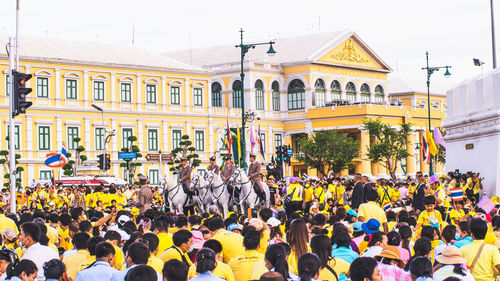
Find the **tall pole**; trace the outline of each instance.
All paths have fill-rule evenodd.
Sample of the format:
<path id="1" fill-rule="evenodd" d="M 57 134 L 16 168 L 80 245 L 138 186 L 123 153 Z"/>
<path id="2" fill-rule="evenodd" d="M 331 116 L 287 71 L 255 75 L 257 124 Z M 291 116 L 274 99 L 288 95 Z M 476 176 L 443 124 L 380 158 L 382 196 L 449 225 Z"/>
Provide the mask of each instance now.
<path id="1" fill-rule="evenodd" d="M 19 71 L 19 50 L 18 52 L 19 46 L 18 40 L 19 36 L 19 24 L 20 6 L 20 0 L 17 0 L 16 3 L 16 29 L 15 42 L 15 46 L 16 64 L 16 70 Z"/>
<path id="2" fill-rule="evenodd" d="M 428 99 L 427 103 L 428 107 L 428 129 L 430 133 L 431 131 L 431 119 L 430 100 L 430 77 L 432 73 L 431 73 L 429 65 L 429 53 L 430 52 L 426 51 L 427 77 L 427 82 L 426 80 L 427 88 L 427 93 Z M 429 170 L 429 174 L 431 177 L 434 173 L 433 166 L 433 159 L 431 154 L 430 159 Z"/>
<path id="3" fill-rule="evenodd" d="M 9 92 L 9 98 L 10 102 L 9 109 L 9 167 L 10 173 L 9 177 L 10 193 L 10 212 L 15 215 L 16 211 L 16 190 L 15 157 L 14 118 L 14 87 L 15 89 L 14 80 L 14 63 L 13 42 L 13 38 L 9 36 L 9 42 L 8 46 L 9 50 L 9 85 L 10 83 Z"/>
<path id="4" fill-rule="evenodd" d="M 104 129 L 102 141 L 103 143 L 103 162 L 106 163 L 106 137 L 107 131 L 104 123 L 103 110 L 102 108 L 101 111 L 101 121 L 103 129 Z M 103 165 L 104 170 L 106 170 L 105 165 Z"/>
<path id="5" fill-rule="evenodd" d="M 240 135 L 241 152 L 240 159 L 240 167 L 244 169 L 246 169 L 246 159 L 245 136 L 245 109 L 244 104 L 245 102 L 244 97 L 245 99 L 244 90 L 244 58 L 246 51 L 244 47 L 243 40 L 243 30 L 241 27 L 240 31 L 241 49 L 241 71 L 240 75 L 241 83 L 241 115 L 242 123 Z"/>
<path id="6" fill-rule="evenodd" d="M 497 68 L 496 67 L 496 48 L 495 35 L 494 16 L 494 11 L 493 0 L 490 0 L 490 5 L 491 19 L 491 23 L 492 41 L 492 53 L 493 65 L 493 69 Z"/>

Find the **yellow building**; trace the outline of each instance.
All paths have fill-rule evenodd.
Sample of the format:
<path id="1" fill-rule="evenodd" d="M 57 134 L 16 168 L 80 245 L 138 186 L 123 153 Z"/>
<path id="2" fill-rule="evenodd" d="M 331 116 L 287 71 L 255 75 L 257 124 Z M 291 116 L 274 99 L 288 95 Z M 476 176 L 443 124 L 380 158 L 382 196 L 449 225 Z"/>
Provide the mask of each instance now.
<path id="1" fill-rule="evenodd" d="M 34 74 L 28 85 L 34 90 L 29 96 L 33 104 L 24 115 L 16 117 L 16 147 L 21 155 L 20 164 L 25 168 L 22 177 L 24 186 L 34 179 L 49 177 L 51 169 L 43 164 L 47 153 L 60 151 L 63 141 L 73 155 L 76 144 L 71 141 L 76 136 L 82 138 L 80 145 L 85 146 L 89 167 L 95 167 L 97 155 L 103 152 L 102 134 L 114 128 L 116 134 L 105 148 L 112 156 L 111 174 L 124 177 L 124 171 L 119 166 L 118 153 L 127 143 L 126 138 L 132 134 L 138 137 L 137 144 L 144 155 L 170 151 L 185 133 L 189 135 L 202 160 L 201 172 L 206 168 L 209 156 L 222 154 L 223 140 L 227 117 L 232 128 L 236 128 L 241 119 L 241 85 L 239 81 L 239 50 L 232 45 L 179 51 L 161 55 L 129 46 L 119 46 L 88 42 L 76 42 L 43 38 L 21 38 L 20 61 L 21 71 Z M 250 50 L 245 59 L 245 110 L 256 112 L 261 119 L 253 122 L 254 128 L 260 124 L 266 161 L 271 159 L 275 145 L 290 144 L 297 151 L 296 139 L 320 130 L 333 129 L 349 132 L 362 141 L 362 154 L 369 143 L 369 136 L 360 130 L 364 117 L 379 117 L 396 125 L 406 121 L 412 123 L 416 132 L 408 145 L 412 152 L 426 123 L 427 112 L 424 95 L 416 92 L 402 92 L 389 95 L 387 74 L 392 70 L 353 32 L 343 31 L 279 39 L 275 42 L 276 56 L 267 57 L 265 47 Z M 8 127 L 8 60 L 4 50 L 0 49 L 0 81 L 4 87 L 0 91 L 0 148 L 7 149 L 5 138 Z M 159 175 L 169 170 L 164 165 L 142 158 L 139 172 L 149 176 L 153 185 L 158 182 Z M 381 175 L 387 174 L 385 170 L 361 157 L 354 161 L 356 171 L 364 174 Z M 444 117 L 445 97 L 433 94 L 432 105 L 433 125 L 440 125 Z M 406 160 L 407 173 L 428 169 L 417 152 Z M 293 161 L 288 173 L 297 174 L 306 169 L 303 164 Z M 92 108 L 92 103 L 104 109 L 104 123 L 99 112 Z M 250 147 L 247 133 L 247 150 Z M 8 42 L 4 35 L 1 42 Z"/>

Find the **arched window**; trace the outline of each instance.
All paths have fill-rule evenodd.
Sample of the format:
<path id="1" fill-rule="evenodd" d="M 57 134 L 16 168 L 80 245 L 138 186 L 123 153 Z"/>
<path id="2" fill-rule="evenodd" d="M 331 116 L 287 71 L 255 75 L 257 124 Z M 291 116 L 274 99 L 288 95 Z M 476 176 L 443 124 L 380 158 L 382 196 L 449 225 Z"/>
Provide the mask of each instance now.
<path id="1" fill-rule="evenodd" d="M 233 83 L 233 88 L 232 86 L 233 92 L 233 108 L 241 108 L 242 104 L 241 102 L 242 98 L 242 84 L 240 80 L 238 80 Z"/>
<path id="2" fill-rule="evenodd" d="M 364 83 L 361 87 L 360 89 L 361 93 L 361 102 L 365 103 L 369 103 L 370 101 L 370 88 L 368 84 Z"/>
<path id="3" fill-rule="evenodd" d="M 280 111 L 280 87 L 278 82 L 276 81 L 275 80 L 272 84 L 272 103 L 273 111 Z"/>
<path id="4" fill-rule="evenodd" d="M 346 86 L 346 96 L 347 100 L 354 102 L 356 99 L 356 88 L 353 82 L 348 82 Z"/>
<path id="5" fill-rule="evenodd" d="M 291 81 L 288 87 L 288 95 L 287 93 L 288 101 L 288 109 L 291 110 L 304 109 L 305 107 L 305 88 L 304 84 L 301 80 L 297 79 L 293 79 L 295 80 Z"/>
<path id="6" fill-rule="evenodd" d="M 324 107 L 325 105 L 325 93 L 326 93 L 324 81 L 321 79 L 317 79 L 315 83 L 315 93 L 314 97 L 315 99 L 313 103 L 314 106 L 319 107 Z"/>
<path id="7" fill-rule="evenodd" d="M 259 110 L 264 110 L 264 86 L 262 81 L 261 80 L 257 80 L 255 83 L 255 87 L 256 109 Z"/>
<path id="8" fill-rule="evenodd" d="M 341 85 L 339 81 L 335 80 L 334 80 L 331 85 L 331 90 L 332 100 L 335 101 L 341 100 Z"/>
<path id="9" fill-rule="evenodd" d="M 378 85 L 375 88 L 375 102 L 383 102 L 384 100 L 384 90 L 382 86 Z"/>
<path id="10" fill-rule="evenodd" d="M 215 107 L 222 107 L 222 99 L 221 92 L 222 88 L 219 82 L 214 82 L 211 87 L 212 93 L 212 106 Z"/>

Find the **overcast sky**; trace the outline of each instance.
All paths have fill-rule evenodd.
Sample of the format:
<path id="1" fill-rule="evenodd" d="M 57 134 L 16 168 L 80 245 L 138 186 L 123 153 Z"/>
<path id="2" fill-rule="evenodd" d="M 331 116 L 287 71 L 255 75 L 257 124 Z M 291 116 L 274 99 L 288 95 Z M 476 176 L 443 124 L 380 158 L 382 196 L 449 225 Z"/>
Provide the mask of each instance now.
<path id="1" fill-rule="evenodd" d="M 245 32 L 245 40 L 252 41 L 347 29 L 353 30 L 401 77 L 416 90 L 425 90 L 426 73 L 420 68 L 425 66 L 425 50 L 430 51 L 431 66 L 451 65 L 452 78 L 444 79 L 442 71 L 432 75 L 431 92 L 443 92 L 465 80 L 481 74 L 481 68 L 473 65 L 472 57 L 479 58 L 485 62 L 484 71 L 490 71 L 492 66 L 489 0 L 420 0 L 416 1 L 400 0 L 311 0 L 307 1 L 291 0 L 186 0 L 182 1 L 162 0 L 87 0 L 83 1 L 69 0 L 21 0 L 20 36 L 34 36 L 124 44 L 131 44 L 133 27 L 135 21 L 135 43 L 137 47 L 153 50 L 158 52 L 223 44 L 236 44 L 239 40 L 238 29 L 243 26 Z M 1 0 L 0 17 L 0 33 L 15 34 L 15 0 Z M 496 1 L 497 22 L 500 21 L 500 1 Z"/>

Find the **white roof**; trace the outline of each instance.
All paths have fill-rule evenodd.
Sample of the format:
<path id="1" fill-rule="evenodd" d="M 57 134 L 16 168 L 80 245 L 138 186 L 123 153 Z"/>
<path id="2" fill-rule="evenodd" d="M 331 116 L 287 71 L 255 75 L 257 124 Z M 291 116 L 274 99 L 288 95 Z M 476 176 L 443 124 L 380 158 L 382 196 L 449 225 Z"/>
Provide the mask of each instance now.
<path id="1" fill-rule="evenodd" d="M 245 60 L 249 61 L 276 64 L 308 63 L 313 62 L 343 42 L 349 37 L 354 36 L 373 58 L 390 71 L 390 68 L 352 31 L 345 30 L 324 33 L 312 34 L 286 38 L 280 38 L 273 40 L 275 43 L 273 47 L 277 53 L 273 56 L 268 56 L 267 52 L 269 48 L 267 45 L 259 46 L 249 51 L 245 56 Z M 185 63 L 201 67 L 208 67 L 226 64 L 240 63 L 240 48 L 236 48 L 235 45 L 226 45 L 194 49 L 189 49 L 163 53 L 165 56 L 177 59 Z M 244 42 L 244 44 L 255 43 L 253 42 Z M 259 42 L 267 42 L 265 40 Z"/>
<path id="2" fill-rule="evenodd" d="M 387 83 L 388 83 L 388 87 L 387 92 L 388 94 L 405 93 L 414 92 L 415 90 L 399 76 L 393 74 L 389 76 Z"/>
<path id="3" fill-rule="evenodd" d="M 141 49 L 128 45 L 115 45 L 102 43 L 44 38 L 21 36 L 19 41 L 20 49 L 20 58 L 23 60 L 32 60 L 59 63 L 67 62 L 80 64 L 101 65 L 106 65 L 118 67 L 125 67 L 167 70 L 181 72 L 206 72 L 200 68 L 161 55 L 153 52 Z M 4 34 L 0 36 L 0 45 L 5 46 L 8 42 L 8 35 Z M 0 57 L 6 57 L 6 50 L 2 47 L 0 50 Z"/>

